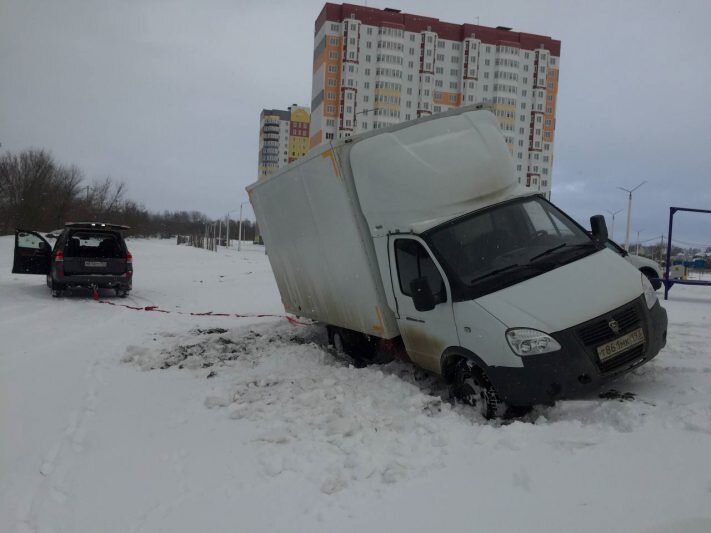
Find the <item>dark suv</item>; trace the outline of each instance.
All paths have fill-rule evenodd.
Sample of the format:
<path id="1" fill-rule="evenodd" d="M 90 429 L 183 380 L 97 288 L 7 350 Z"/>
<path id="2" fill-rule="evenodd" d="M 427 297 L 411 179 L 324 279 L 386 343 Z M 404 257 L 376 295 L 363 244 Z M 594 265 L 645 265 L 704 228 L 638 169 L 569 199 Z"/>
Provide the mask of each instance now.
<path id="1" fill-rule="evenodd" d="M 64 290 L 71 287 L 102 288 L 113 288 L 118 296 L 125 297 L 132 288 L 133 267 L 131 255 L 126 246 L 123 234 L 130 227 L 103 223 L 67 223 L 59 235 L 46 235 L 57 239 L 53 247 L 37 232 L 16 229 L 13 267 L 12 272 L 19 274 L 45 274 L 54 297 L 61 296 Z"/>

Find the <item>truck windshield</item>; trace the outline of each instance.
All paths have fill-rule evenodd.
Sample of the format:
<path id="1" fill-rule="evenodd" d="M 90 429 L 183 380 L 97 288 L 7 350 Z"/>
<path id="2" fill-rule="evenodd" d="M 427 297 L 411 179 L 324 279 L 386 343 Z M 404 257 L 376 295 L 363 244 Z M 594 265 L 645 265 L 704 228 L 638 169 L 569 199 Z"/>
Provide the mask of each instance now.
<path id="1" fill-rule="evenodd" d="M 430 231 L 426 237 L 451 278 L 452 285 L 462 288 L 471 297 L 479 296 L 518 282 L 563 265 L 596 251 L 598 247 L 592 239 L 583 229 L 550 203 L 537 196 L 531 196 L 493 207 L 447 223 Z"/>

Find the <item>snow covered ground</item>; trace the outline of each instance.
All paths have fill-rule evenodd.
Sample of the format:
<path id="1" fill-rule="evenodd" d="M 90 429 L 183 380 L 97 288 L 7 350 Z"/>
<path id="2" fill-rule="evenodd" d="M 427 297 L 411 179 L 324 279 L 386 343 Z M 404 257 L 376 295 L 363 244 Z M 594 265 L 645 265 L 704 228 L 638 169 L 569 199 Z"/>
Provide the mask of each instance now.
<path id="1" fill-rule="evenodd" d="M 293 325 L 282 318 L 229 318 L 178 314 L 207 311 L 246 314 L 282 314 L 282 305 L 263 249 L 251 246 L 215 253 L 174 245 L 173 241 L 137 240 L 129 243 L 136 269 L 133 294 L 125 301 L 106 294 L 107 301 L 141 307 L 155 305 L 172 313 L 146 312 L 94 302 L 85 294 L 52 299 L 42 277 L 11 275 L 13 238 L 0 236 L 0 532 L 153 532 L 294 531 L 313 532 L 440 531 L 711 532 L 711 288 L 674 287 L 666 306 L 670 317 L 669 344 L 656 360 L 613 385 L 621 394 L 562 402 L 511 423 L 487 422 L 468 409 L 447 403 L 442 385 L 430 376 L 402 363 L 358 369 L 328 350 L 319 327 Z"/>

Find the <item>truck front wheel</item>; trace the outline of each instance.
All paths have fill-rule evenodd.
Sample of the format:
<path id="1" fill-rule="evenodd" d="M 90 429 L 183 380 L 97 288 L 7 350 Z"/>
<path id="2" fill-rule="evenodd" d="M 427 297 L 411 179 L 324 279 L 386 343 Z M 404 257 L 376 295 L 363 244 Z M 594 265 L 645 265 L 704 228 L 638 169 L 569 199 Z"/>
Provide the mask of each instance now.
<path id="1" fill-rule="evenodd" d="M 468 360 L 462 359 L 456 365 L 453 375 L 453 382 L 450 389 L 450 394 L 452 398 L 474 407 L 487 419 L 504 417 L 507 413 L 507 406 L 499 397 L 495 389 L 482 370 Z"/>

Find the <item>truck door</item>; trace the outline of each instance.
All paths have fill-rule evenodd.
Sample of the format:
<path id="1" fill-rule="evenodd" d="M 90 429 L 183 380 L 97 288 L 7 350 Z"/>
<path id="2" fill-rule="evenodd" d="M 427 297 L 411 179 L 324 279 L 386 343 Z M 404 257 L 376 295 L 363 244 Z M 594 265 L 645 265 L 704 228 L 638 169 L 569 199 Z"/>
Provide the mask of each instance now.
<path id="1" fill-rule="evenodd" d="M 16 230 L 15 235 L 15 242 L 13 266 L 12 273 L 19 274 L 48 274 L 50 271 L 51 253 L 51 248 L 48 242 L 36 232 L 21 230 Z"/>
<path id="2" fill-rule="evenodd" d="M 459 345 L 449 285 L 443 271 L 424 242 L 416 236 L 390 236 L 390 265 L 393 290 L 397 304 L 398 324 L 406 350 L 411 359 L 419 366 L 440 373 L 440 362 L 442 353 L 447 347 Z M 418 311 L 413 300 L 413 281 L 425 279 L 434 296 L 434 307 L 426 311 Z"/>

